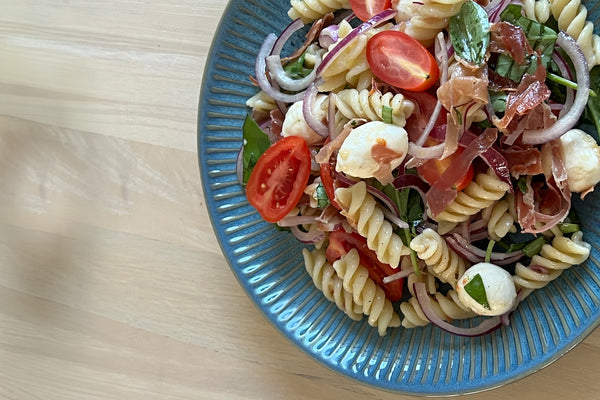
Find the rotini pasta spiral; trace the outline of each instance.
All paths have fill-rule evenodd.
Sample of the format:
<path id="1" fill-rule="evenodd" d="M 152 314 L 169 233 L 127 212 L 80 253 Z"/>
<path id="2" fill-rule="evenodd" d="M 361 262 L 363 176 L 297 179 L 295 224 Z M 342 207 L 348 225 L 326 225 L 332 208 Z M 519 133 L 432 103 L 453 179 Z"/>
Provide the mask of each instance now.
<path id="1" fill-rule="evenodd" d="M 561 235 L 555 236 L 551 244 L 545 244 L 538 255 L 533 256 L 530 263 L 527 267 L 520 263 L 517 263 L 513 279 L 517 288 L 530 289 L 538 289 L 544 287 L 551 281 L 555 279 L 566 269 L 574 265 L 578 265 L 582 263 L 589 257 L 591 246 L 582 240 L 583 236 L 582 232 L 580 231 L 573 233 L 571 238 Z"/>
<path id="2" fill-rule="evenodd" d="M 426 46 L 430 46 L 439 32 L 447 28 L 450 18 L 458 13 L 465 0 L 425 0 L 421 3 L 410 0 L 393 1 L 395 8 L 398 12 L 396 19 L 400 24 L 400 29 L 419 41 Z"/>
<path id="3" fill-rule="evenodd" d="M 476 315 L 461 303 L 455 290 L 451 290 L 445 295 L 439 292 L 435 292 L 431 297 L 431 305 L 435 313 L 441 318 L 449 322 L 453 320 L 470 318 Z M 407 301 L 400 304 L 400 308 L 403 315 L 402 326 L 406 328 L 411 328 L 419 326 L 424 326 L 430 323 L 424 314 L 413 292 L 413 296 Z"/>
<path id="4" fill-rule="evenodd" d="M 362 307 L 357 305 L 354 301 L 352 293 L 344 289 L 342 279 L 336 273 L 331 264 L 326 261 L 325 249 L 316 249 L 312 252 L 305 248 L 303 254 L 305 267 L 308 273 L 312 278 L 315 285 L 318 289 L 322 291 L 327 299 L 335 303 L 339 309 L 346 313 L 352 319 L 357 321 L 363 318 Z"/>
<path id="5" fill-rule="evenodd" d="M 488 233 L 491 239 L 498 241 L 510 232 L 516 232 L 516 227 L 514 223 L 517 219 L 515 210 L 514 209 L 514 205 L 511 206 L 512 201 L 512 196 L 507 195 L 505 199 L 500 200 L 496 202 L 482 211 L 482 218 L 487 221 L 487 227 Z"/>
<path id="6" fill-rule="evenodd" d="M 509 185 L 498 178 L 492 170 L 489 170 L 485 173 L 478 173 L 475 178 L 463 191 L 459 192 L 456 198 L 447 206 L 445 210 L 436 216 L 432 217 L 437 221 L 444 221 L 457 223 L 465 221 L 485 208 L 490 206 L 496 201 L 502 198 L 509 189 Z"/>
<path id="7" fill-rule="evenodd" d="M 523 0 L 523 12 L 526 17 L 532 20 L 544 23 L 549 19 L 551 13 L 550 4 L 550 0 Z"/>
<path id="8" fill-rule="evenodd" d="M 350 120 L 354 118 L 363 118 L 373 121 L 379 121 L 383 120 L 382 114 L 384 106 L 391 108 L 392 123 L 402 127 L 406 124 L 406 120 L 412 113 L 414 109 L 414 103 L 406 98 L 400 93 L 396 94 L 389 92 L 383 94 L 378 90 L 370 90 L 344 89 L 337 93 L 336 98 L 336 104 L 339 112 L 346 120 Z"/>
<path id="9" fill-rule="evenodd" d="M 352 293 L 354 302 L 362 307 L 362 312 L 369 317 L 368 320 L 369 325 L 377 328 L 380 335 L 385 335 L 388 327 L 397 327 L 401 325 L 401 320 L 399 316 L 394 310 L 392 304 L 386 297 L 382 288 L 376 285 L 374 281 L 370 278 L 367 270 L 364 266 L 360 265 L 360 257 L 356 249 L 351 249 L 349 252 L 333 263 L 333 267 L 338 275 L 343 281 L 343 285 L 344 289 Z"/>
<path id="10" fill-rule="evenodd" d="M 392 224 L 384 218 L 383 212 L 372 195 L 367 192 L 365 181 L 360 181 L 348 188 L 338 188 L 335 192 L 335 198 L 338 203 L 343 209 L 341 213 L 346 217 L 350 225 L 356 229 L 359 234 L 367 239 L 367 246 L 376 253 L 378 259 L 382 262 L 388 264 L 393 268 L 397 268 L 399 264 L 402 255 L 406 255 L 410 253 L 410 249 L 404 245 L 399 235 L 395 234 Z"/>
<path id="11" fill-rule="evenodd" d="M 459 278 L 463 275 L 468 266 L 467 262 L 452 250 L 448 246 L 446 242 L 437 232 L 430 228 L 427 228 L 410 241 L 410 248 L 416 252 L 419 259 L 423 260 L 426 264 L 429 272 L 441 281 L 450 284 L 455 290 Z"/>
<path id="12" fill-rule="evenodd" d="M 337 92 L 347 86 L 361 90 L 371 87 L 374 76 L 370 69 L 366 55 L 366 46 L 369 39 L 379 32 L 390 28 L 390 23 L 385 25 L 371 29 L 358 35 L 352 42 L 339 52 L 334 62 L 328 64 L 321 72 L 321 76 L 325 82 L 319 86 L 319 91 L 330 91 Z M 339 24 L 338 35 L 338 41 L 330 46 L 330 50 L 352 31 L 352 27 L 347 21 L 343 21 Z"/>
<path id="13" fill-rule="evenodd" d="M 594 33 L 594 25 L 591 21 L 587 20 L 588 10 L 579 0 L 524 0 L 523 5 L 524 12 L 527 17 L 542 23 L 545 23 L 551 15 L 555 18 L 558 23 L 558 29 L 564 31 L 575 39 L 581 48 L 588 63 L 589 70 L 600 63 L 600 37 Z"/>
<path id="14" fill-rule="evenodd" d="M 334 12 L 340 9 L 350 9 L 349 0 L 290 0 L 290 8 L 287 14 L 293 20 L 300 18 L 306 24 L 321 18 L 326 14 L 330 12 Z"/>

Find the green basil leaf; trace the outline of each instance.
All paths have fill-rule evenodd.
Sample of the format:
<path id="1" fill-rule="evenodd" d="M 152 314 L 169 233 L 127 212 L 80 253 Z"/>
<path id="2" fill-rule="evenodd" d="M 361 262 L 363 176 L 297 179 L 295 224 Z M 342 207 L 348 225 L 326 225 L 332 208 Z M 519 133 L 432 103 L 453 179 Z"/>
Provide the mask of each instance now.
<path id="1" fill-rule="evenodd" d="M 489 94 L 490 102 L 495 112 L 500 113 L 505 112 L 506 106 L 506 102 L 508 94 L 505 92 L 492 90 L 488 90 Z"/>
<path id="2" fill-rule="evenodd" d="M 530 258 L 538 254 L 541 250 L 544 244 L 548 243 L 547 242 L 546 238 L 544 236 L 540 236 L 535 239 L 527 244 L 527 245 L 522 248 L 523 252 L 526 256 Z"/>
<path id="3" fill-rule="evenodd" d="M 464 284 L 464 289 L 471 297 L 485 308 L 489 310 L 490 306 L 488 302 L 487 296 L 482 278 L 480 274 L 476 274 L 465 286 Z"/>
<path id="4" fill-rule="evenodd" d="M 324 185 L 320 182 L 317 186 L 316 191 L 317 204 L 318 208 L 322 209 L 326 207 L 330 204 L 330 200 L 327 195 Z"/>
<path id="5" fill-rule="evenodd" d="M 312 68 L 307 68 L 304 66 L 306 53 L 307 49 L 298 59 L 285 65 L 284 70 L 289 77 L 293 79 L 302 79 L 308 75 L 312 72 Z"/>
<path id="6" fill-rule="evenodd" d="M 518 5 L 511 4 L 501 13 L 501 20 L 522 28 L 534 52 L 539 52 L 541 56 L 541 63 L 544 67 L 548 67 L 554 50 L 554 45 L 557 38 L 557 33 L 552 29 L 536 21 L 524 17 L 521 13 L 522 7 Z M 498 64 L 496 68 L 497 73 L 514 81 L 519 82 L 525 73 L 533 74 L 537 68 L 537 57 L 532 55 L 526 59 L 524 63 L 520 65 L 515 63 L 509 56 L 502 54 L 498 57 Z"/>
<path id="7" fill-rule="evenodd" d="M 565 234 L 574 233 L 580 231 L 580 228 L 578 224 L 572 223 L 560 223 L 559 226 L 560 231 Z"/>
<path id="8" fill-rule="evenodd" d="M 595 126 L 596 136 L 598 137 L 600 134 L 600 96 L 589 96 L 587 104 L 583 119 L 587 122 Z M 600 66 L 594 66 L 590 72 L 590 87 L 595 93 L 600 94 Z"/>
<path id="9" fill-rule="evenodd" d="M 382 108 L 382 120 L 384 123 L 391 124 L 393 123 L 392 115 L 393 109 L 390 107 L 383 105 Z"/>
<path id="10" fill-rule="evenodd" d="M 244 145 L 243 146 L 243 175 L 244 183 L 247 183 L 251 173 L 259 158 L 266 150 L 270 145 L 270 141 L 268 137 L 261 129 L 253 118 L 249 115 L 247 115 L 242 128 L 243 132 Z"/>
<path id="11" fill-rule="evenodd" d="M 479 66 L 485 61 L 485 57 L 490 39 L 490 25 L 488 15 L 484 9 L 476 3 L 471 1 L 466 1 L 461 7 L 459 13 L 450 18 L 449 27 L 449 32 L 452 44 L 457 55 L 467 61 Z"/>
<path id="12" fill-rule="evenodd" d="M 527 179 L 525 176 L 521 176 L 518 180 L 517 182 L 517 186 L 522 193 L 525 194 L 527 191 L 528 190 L 527 185 Z"/>

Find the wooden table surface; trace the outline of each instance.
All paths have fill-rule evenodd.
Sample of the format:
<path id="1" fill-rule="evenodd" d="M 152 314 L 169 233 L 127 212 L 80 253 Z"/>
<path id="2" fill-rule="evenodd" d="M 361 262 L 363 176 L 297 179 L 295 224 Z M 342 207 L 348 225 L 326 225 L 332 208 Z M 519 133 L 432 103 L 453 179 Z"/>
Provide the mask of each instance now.
<path id="1" fill-rule="evenodd" d="M 262 399 L 407 399 L 412 398 L 366 387 L 334 373 L 307 356 L 273 328 L 247 298 L 231 272 L 212 231 L 203 196 L 197 162 L 196 135 L 197 105 L 203 70 L 212 38 L 225 5 L 224 0 L 0 0 L 0 289 L 0 399 Z M 553 365 L 508 386 L 468 397 L 494 399 L 592 399 L 600 394 L 600 329 Z"/>

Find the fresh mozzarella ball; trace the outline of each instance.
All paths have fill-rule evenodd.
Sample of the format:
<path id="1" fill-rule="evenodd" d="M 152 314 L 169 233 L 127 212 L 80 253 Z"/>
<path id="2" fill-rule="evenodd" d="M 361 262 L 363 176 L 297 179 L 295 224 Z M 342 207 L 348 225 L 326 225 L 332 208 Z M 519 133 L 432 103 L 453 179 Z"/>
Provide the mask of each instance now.
<path id="1" fill-rule="evenodd" d="M 600 180 L 600 146 L 597 145 L 595 139 L 583 131 L 578 129 L 572 129 L 559 138 L 563 149 L 564 160 L 567 171 L 569 189 L 573 192 L 586 192 L 594 187 Z"/>
<path id="2" fill-rule="evenodd" d="M 379 121 L 373 121 L 364 124 L 352 130 L 341 146 L 338 152 L 336 168 L 338 172 L 343 172 L 351 176 L 359 178 L 366 178 L 375 177 L 383 183 L 391 182 L 392 176 L 391 171 L 399 166 L 406 156 L 408 149 L 408 141 L 407 132 L 401 127 Z"/>
<path id="3" fill-rule="evenodd" d="M 456 290 L 460 301 L 478 315 L 501 315 L 511 310 L 517 302 L 517 296 L 514 281 L 509 273 L 500 267 L 490 263 L 483 262 L 474 265 L 465 271 L 465 272 L 458 282 Z M 476 300 L 463 288 L 479 273 L 484 287 L 489 309 L 485 307 Z"/>
<path id="4" fill-rule="evenodd" d="M 298 101 L 290 106 L 287 111 L 283 122 L 281 135 L 284 137 L 291 136 L 299 136 L 304 138 L 309 146 L 323 141 L 323 137 L 317 133 L 311 128 L 307 124 L 303 114 L 303 101 Z M 325 120 L 327 115 L 327 95 L 319 94 L 316 99 L 314 110 L 316 117 L 321 120 Z"/>

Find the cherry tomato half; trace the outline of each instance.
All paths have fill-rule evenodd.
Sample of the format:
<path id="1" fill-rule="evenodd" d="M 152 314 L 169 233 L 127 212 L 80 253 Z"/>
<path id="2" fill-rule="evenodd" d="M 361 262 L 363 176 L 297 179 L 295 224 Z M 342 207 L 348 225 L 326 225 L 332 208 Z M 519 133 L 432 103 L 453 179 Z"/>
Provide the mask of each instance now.
<path id="1" fill-rule="evenodd" d="M 389 84 L 399 88 L 411 91 L 425 91 L 438 81 L 439 73 L 439 68 L 432 54 L 420 43 L 409 35 L 399 31 L 383 31 L 373 36 L 367 43 L 367 59 L 372 72 L 380 79 Z"/>
<path id="2" fill-rule="evenodd" d="M 277 222 L 285 216 L 296 206 L 302 195 L 310 177 L 311 157 L 309 149 L 304 139 L 298 136 L 288 136 L 278 141 L 266 150 L 259 158 L 251 174 L 246 187 L 246 193 L 249 203 L 256 208 L 262 217 L 269 222 Z"/>
<path id="3" fill-rule="evenodd" d="M 431 185 L 438 181 L 444 172 L 451 167 L 454 161 L 464 150 L 465 148 L 459 147 L 456 152 L 442 160 L 434 159 L 430 159 L 421 166 L 417 167 L 417 171 L 421 177 L 427 181 Z M 463 177 L 457 182 L 454 185 L 457 191 L 462 191 L 472 181 L 474 174 L 474 169 L 472 164 Z"/>
<path id="4" fill-rule="evenodd" d="M 329 239 L 329 244 L 326 251 L 327 260 L 331 263 L 340 258 L 353 248 L 356 248 L 360 256 L 360 263 L 368 269 L 370 278 L 379 286 L 384 290 L 387 298 L 391 301 L 396 301 L 402 298 L 403 284 L 403 279 L 396 280 L 388 283 L 383 283 L 383 278 L 399 271 L 394 269 L 388 264 L 384 264 L 378 260 L 375 252 L 368 248 L 366 239 L 356 233 L 349 233 L 342 229 L 330 232 Z"/>
<path id="5" fill-rule="evenodd" d="M 357 17 L 361 20 L 365 22 L 374 16 L 378 14 L 391 7 L 391 0 L 349 0 L 350 5 L 352 10 Z"/>

